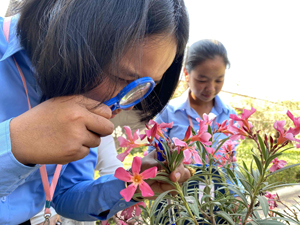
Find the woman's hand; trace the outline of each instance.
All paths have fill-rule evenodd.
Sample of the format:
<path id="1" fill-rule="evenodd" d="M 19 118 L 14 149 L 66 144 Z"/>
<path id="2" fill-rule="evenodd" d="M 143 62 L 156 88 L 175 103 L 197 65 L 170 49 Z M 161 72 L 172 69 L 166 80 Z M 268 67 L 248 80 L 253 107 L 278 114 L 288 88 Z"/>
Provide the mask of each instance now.
<path id="1" fill-rule="evenodd" d="M 191 177 L 190 171 L 186 168 L 184 167 L 182 163 L 170 174 L 169 179 L 173 182 L 183 183 L 186 181 Z M 161 169 L 160 164 L 158 164 L 156 160 L 157 158 L 157 151 L 153 151 L 143 158 L 142 159 L 141 172 L 147 169 L 155 166 L 159 168 L 157 169 L 160 170 Z M 146 181 L 150 186 L 154 193 L 162 193 L 169 190 L 175 189 L 173 186 L 167 183 L 153 180 L 148 180 L 150 181 Z M 140 189 L 137 189 L 136 193 L 140 193 Z"/>
<path id="2" fill-rule="evenodd" d="M 17 160 L 25 165 L 32 164 L 64 164 L 84 158 L 90 152 L 90 148 L 99 146 L 100 142 L 100 137 L 112 134 L 114 127 L 113 123 L 108 120 L 111 118 L 111 111 L 109 107 L 105 105 L 97 106 L 99 102 L 93 100 L 80 95 L 76 96 L 59 97 L 48 100 L 38 105 L 30 110 L 11 120 L 10 126 L 11 144 L 11 150 Z"/>

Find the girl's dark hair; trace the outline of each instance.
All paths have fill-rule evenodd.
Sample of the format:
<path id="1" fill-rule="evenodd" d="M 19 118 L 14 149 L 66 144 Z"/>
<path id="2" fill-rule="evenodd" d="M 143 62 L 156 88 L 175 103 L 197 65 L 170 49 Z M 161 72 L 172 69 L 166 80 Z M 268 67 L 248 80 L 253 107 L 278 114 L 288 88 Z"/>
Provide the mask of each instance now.
<path id="1" fill-rule="evenodd" d="M 230 66 L 230 62 L 229 62 L 226 49 L 222 43 L 216 40 L 208 39 L 203 39 L 193 44 L 189 47 L 188 52 L 186 58 L 186 62 L 185 66 L 188 73 L 190 73 L 195 67 L 196 66 L 202 63 L 206 60 L 209 59 L 214 59 L 216 55 L 222 57 L 226 66 Z"/>
<path id="2" fill-rule="evenodd" d="M 148 120 L 157 114 L 166 104 L 176 88 L 182 66 L 184 50 L 188 39 L 189 27 L 187 12 L 183 0 L 90 0 L 86 1 L 78 0 L 25 0 L 20 12 L 20 17 L 17 27 L 17 31 L 22 45 L 27 52 L 36 72 L 36 78 L 44 97 L 49 98 L 68 95 L 83 94 L 101 84 L 105 78 L 113 79 L 108 74 L 119 74 L 116 70 L 119 61 L 128 49 L 143 42 L 145 37 L 156 34 L 160 35 L 171 34 L 177 41 L 177 56 L 153 92 L 142 102 L 136 108 L 144 111 L 141 115 L 142 120 Z M 103 99 L 112 94 L 114 90 L 115 85 L 108 94 Z M 138 56 L 142 55 L 137 51 Z"/>

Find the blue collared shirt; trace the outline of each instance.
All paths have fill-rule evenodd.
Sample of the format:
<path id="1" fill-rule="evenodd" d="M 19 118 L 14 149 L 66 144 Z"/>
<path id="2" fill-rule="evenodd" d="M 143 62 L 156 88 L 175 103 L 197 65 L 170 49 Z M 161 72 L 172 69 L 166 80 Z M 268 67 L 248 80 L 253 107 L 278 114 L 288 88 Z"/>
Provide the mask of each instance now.
<path id="1" fill-rule="evenodd" d="M 180 139 L 183 139 L 186 131 L 189 125 L 190 125 L 188 117 L 190 117 L 192 121 L 193 127 L 195 131 L 199 130 L 199 124 L 195 118 L 201 118 L 195 110 L 191 107 L 190 102 L 188 97 L 189 93 L 189 88 L 181 96 L 171 100 L 163 111 L 157 116 L 153 119 L 158 123 L 164 122 L 165 123 L 169 123 L 173 122 L 173 126 L 171 129 L 167 129 L 166 135 L 171 138 L 176 137 Z M 221 123 L 226 120 L 230 120 L 229 119 L 230 114 L 236 114 L 235 110 L 228 105 L 224 103 L 218 95 L 214 98 L 214 105 L 210 113 L 213 113 L 216 117 L 215 122 Z M 214 138 L 221 139 L 225 139 L 227 136 L 223 134 L 214 134 Z M 214 123 L 215 129 L 216 127 L 216 123 Z M 214 146 L 217 144 L 215 142 Z"/>
<path id="2" fill-rule="evenodd" d="M 0 224 L 19 224 L 31 218 L 42 209 L 46 198 L 42 184 L 38 165 L 31 167 L 26 166 L 17 161 L 11 151 L 10 129 L 9 126 L 11 119 L 20 115 L 28 110 L 27 100 L 24 87 L 12 56 L 14 56 L 20 67 L 25 77 L 30 101 L 32 108 L 40 103 L 41 93 L 37 84 L 34 78 L 34 72 L 29 59 L 25 51 L 20 45 L 19 39 L 16 35 L 16 26 L 18 17 L 13 17 L 11 22 L 8 45 L 3 33 L 3 18 L 0 17 L 0 160 Z M 63 166 L 53 199 L 52 205 L 60 215 L 78 220 L 85 221 L 101 219 L 102 220 L 109 218 L 121 210 L 137 203 L 133 201 L 126 203 L 122 198 L 120 191 L 125 188 L 124 182 L 117 179 L 112 175 L 105 175 L 94 181 L 94 170 L 97 159 L 97 149 L 93 148 L 85 158 L 68 164 Z M 55 169 L 55 165 L 46 165 L 49 181 L 51 182 Z M 108 210 L 101 218 L 97 215 Z"/>

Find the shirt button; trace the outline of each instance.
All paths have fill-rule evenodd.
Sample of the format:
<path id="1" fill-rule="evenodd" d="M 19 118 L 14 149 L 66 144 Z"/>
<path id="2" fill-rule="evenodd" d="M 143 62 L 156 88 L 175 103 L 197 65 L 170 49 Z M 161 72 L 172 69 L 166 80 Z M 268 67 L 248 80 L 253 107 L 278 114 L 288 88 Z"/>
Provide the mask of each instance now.
<path id="1" fill-rule="evenodd" d="M 4 202 L 6 201 L 6 196 L 5 196 L 1 198 L 1 201 Z"/>
<path id="2" fill-rule="evenodd" d="M 122 208 L 126 206 L 125 203 L 121 203 L 120 202 L 119 207 L 123 207 Z"/>

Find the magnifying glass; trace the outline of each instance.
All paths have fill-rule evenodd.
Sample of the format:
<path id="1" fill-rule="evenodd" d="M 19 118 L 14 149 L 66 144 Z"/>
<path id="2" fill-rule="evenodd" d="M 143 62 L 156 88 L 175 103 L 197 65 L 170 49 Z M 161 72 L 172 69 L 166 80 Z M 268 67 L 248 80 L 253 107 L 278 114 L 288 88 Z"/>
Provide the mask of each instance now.
<path id="1" fill-rule="evenodd" d="M 155 87 L 155 83 L 152 78 L 148 77 L 144 77 L 136 80 L 132 82 L 123 88 L 118 94 L 118 95 L 111 99 L 104 102 L 107 106 L 110 106 L 112 111 L 113 111 L 119 108 L 124 109 L 129 108 L 137 104 L 147 97 Z"/>

